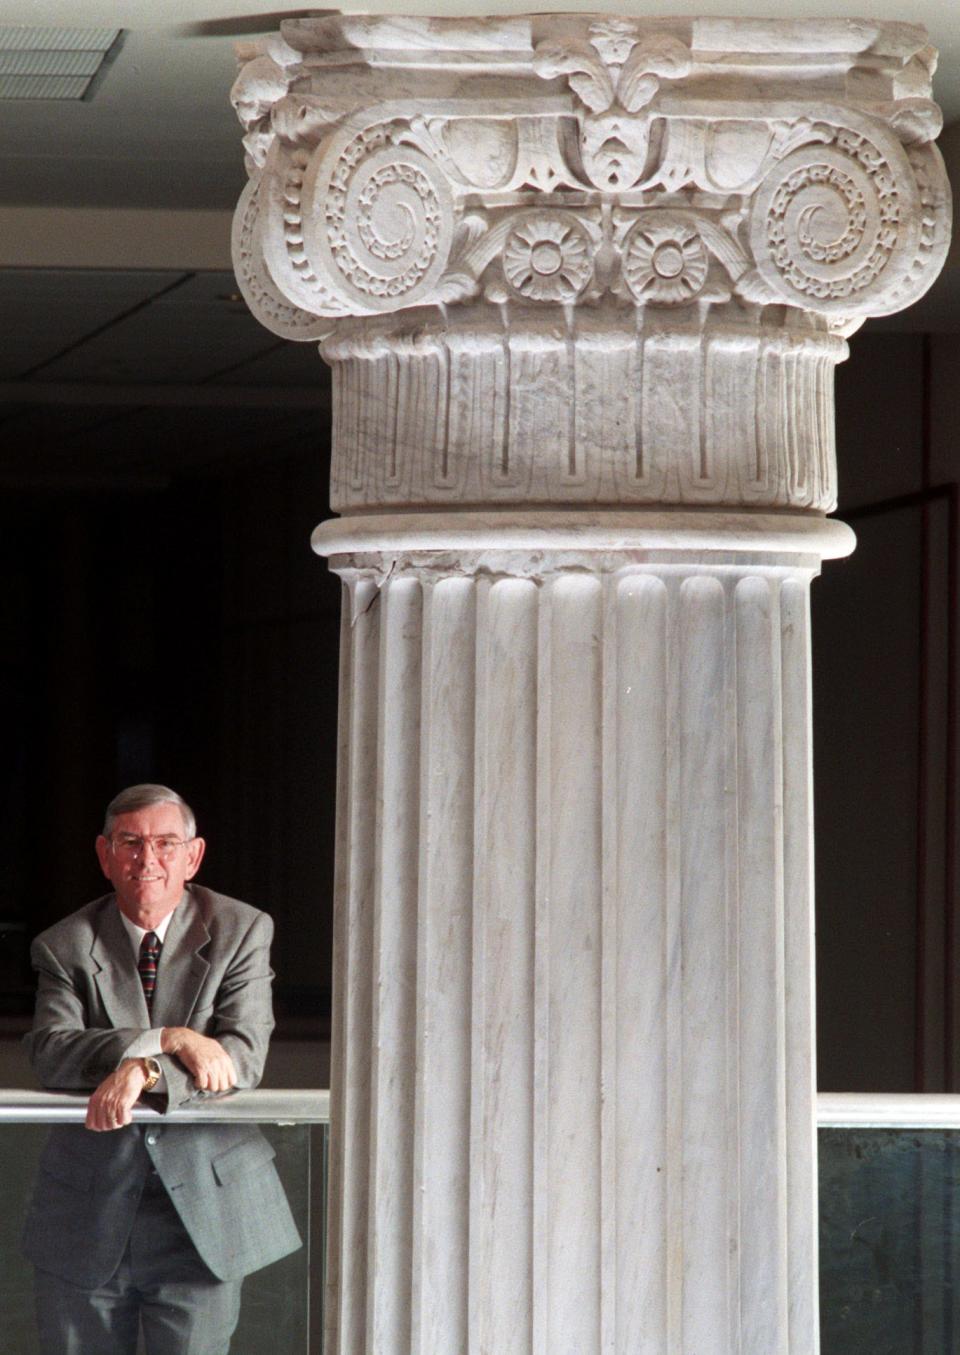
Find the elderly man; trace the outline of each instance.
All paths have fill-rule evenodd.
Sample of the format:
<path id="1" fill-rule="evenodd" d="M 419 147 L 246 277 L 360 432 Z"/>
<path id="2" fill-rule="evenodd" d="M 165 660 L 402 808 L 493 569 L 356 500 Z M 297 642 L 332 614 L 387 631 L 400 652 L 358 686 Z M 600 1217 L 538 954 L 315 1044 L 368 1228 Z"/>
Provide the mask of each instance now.
<path id="1" fill-rule="evenodd" d="M 239 1315 L 241 1277 L 295 1250 L 301 1244 L 264 1136 L 253 1126 L 132 1124 L 132 1107 L 147 1093 L 161 1109 L 260 1082 L 272 1026 L 269 916 L 193 883 L 206 847 L 185 801 L 166 786 L 137 785 L 122 792 L 109 804 L 96 855 L 114 890 L 38 935 L 31 952 L 39 983 L 33 1031 L 26 1038 L 34 1067 L 45 1088 L 90 1091 L 85 1127 L 56 1127 L 47 1142 L 25 1230 L 24 1250 L 35 1266 L 42 1355 L 134 1355 L 141 1325 L 147 1355 L 226 1355 Z"/>

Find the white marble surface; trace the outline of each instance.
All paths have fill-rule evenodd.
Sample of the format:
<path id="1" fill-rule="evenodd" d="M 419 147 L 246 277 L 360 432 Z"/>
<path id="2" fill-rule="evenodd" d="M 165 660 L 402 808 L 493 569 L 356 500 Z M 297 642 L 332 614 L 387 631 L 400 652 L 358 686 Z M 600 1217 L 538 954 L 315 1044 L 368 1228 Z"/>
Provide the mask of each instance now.
<path id="1" fill-rule="evenodd" d="M 445 317 L 418 319 L 417 342 L 381 330 L 375 337 L 338 334 L 320 347 L 334 368 L 336 415 L 332 505 L 337 510 L 486 503 L 503 506 L 669 504 L 832 510 L 837 500 L 833 438 L 833 368 L 847 353 L 847 343 L 835 334 L 806 333 L 778 324 L 744 325 L 745 315 L 713 317 L 705 305 L 679 317 L 663 315 L 639 328 L 635 309 L 580 307 L 564 326 L 511 308 L 500 325 L 464 328 Z"/>
<path id="2" fill-rule="evenodd" d="M 282 34 L 243 45 L 235 97 L 251 176 L 235 217 L 234 253 L 240 287 L 268 329 L 319 346 L 334 378 L 332 504 L 350 515 L 318 527 L 313 544 L 344 579 L 337 862 L 328 1321 L 329 1355 L 815 1355 L 817 1347 L 809 586 L 822 561 L 848 555 L 854 535 L 825 516 L 836 500 L 832 370 L 864 317 L 908 306 L 937 276 L 948 244 L 950 207 L 929 86 L 934 58 L 921 28 L 859 21 L 616 19 L 576 14 L 462 20 L 333 15 L 283 24 Z"/>
<path id="3" fill-rule="evenodd" d="M 846 557 L 855 548 L 855 535 L 847 525 L 819 514 L 767 514 L 726 511 L 591 511 L 475 512 L 466 510 L 455 513 L 374 514 L 334 519 L 322 523 L 313 533 L 314 550 L 327 557 L 370 555 L 380 560 L 428 561 L 436 553 L 455 559 L 457 572 L 489 568 L 488 556 L 515 574 L 541 572 L 550 559 L 594 567 L 605 558 L 617 569 L 627 553 L 639 559 L 655 554 L 688 562 L 701 556 L 716 568 L 746 555 L 754 557 L 780 553 L 806 555 L 813 561 Z"/>
<path id="4" fill-rule="evenodd" d="M 340 1297 L 339 1349 L 525 1351 L 769 1351 L 811 1349 L 815 1220 L 812 1057 L 807 588 L 811 571 L 786 552 L 775 562 L 637 564 L 625 557 L 617 570 L 556 566 L 538 576 L 459 575 L 456 557 L 373 581 L 363 569 L 345 565 L 344 781 L 353 787 L 341 823 L 344 867 L 337 959 L 339 1038 L 332 1080 L 341 1093 L 332 1195 L 343 1212 L 330 1233 Z"/>
<path id="5" fill-rule="evenodd" d="M 542 14 L 487 20 L 330 16 L 284 23 L 281 34 L 243 45 L 233 99 L 244 128 L 250 181 L 237 210 L 233 249 L 239 284 L 256 314 L 278 335 L 320 344 L 334 371 L 332 504 L 339 511 L 419 507 L 668 504 L 830 511 L 836 501 L 832 371 L 864 318 L 901 309 L 924 292 L 939 272 L 950 240 L 950 195 L 935 139 L 942 121 L 930 94 L 934 55 L 921 27 L 856 21 L 651 19 Z"/>

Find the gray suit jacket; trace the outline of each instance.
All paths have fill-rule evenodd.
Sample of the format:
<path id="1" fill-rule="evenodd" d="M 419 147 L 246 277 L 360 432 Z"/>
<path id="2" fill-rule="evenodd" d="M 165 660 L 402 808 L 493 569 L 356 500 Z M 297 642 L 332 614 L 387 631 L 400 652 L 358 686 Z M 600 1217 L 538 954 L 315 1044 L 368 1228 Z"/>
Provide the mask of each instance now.
<path id="1" fill-rule="evenodd" d="M 272 919 L 250 906 L 191 883 L 172 917 L 160 958 L 152 1015 L 148 1014 L 134 955 L 113 894 L 94 901 L 38 936 L 31 950 L 39 984 L 33 1030 L 25 1039 L 40 1083 L 51 1089 L 92 1091 L 117 1065 L 134 1039 L 149 1027 L 184 1025 L 219 1040 L 232 1057 L 240 1087 L 253 1087 L 260 1081 L 272 1026 L 270 948 Z M 24 1251 L 37 1266 L 85 1288 L 97 1288 L 113 1275 L 129 1236 L 144 1181 L 152 1166 L 158 1172 L 199 1254 L 219 1279 L 236 1279 L 285 1255 L 302 1245 L 272 1161 L 273 1150 L 258 1128 L 245 1125 L 162 1125 L 135 1125 L 99 1134 L 72 1125 L 54 1129 L 46 1146 L 24 1234 Z M 164 1110 L 200 1097 L 186 1069 L 172 1056 L 160 1056 L 168 1087 Z"/>

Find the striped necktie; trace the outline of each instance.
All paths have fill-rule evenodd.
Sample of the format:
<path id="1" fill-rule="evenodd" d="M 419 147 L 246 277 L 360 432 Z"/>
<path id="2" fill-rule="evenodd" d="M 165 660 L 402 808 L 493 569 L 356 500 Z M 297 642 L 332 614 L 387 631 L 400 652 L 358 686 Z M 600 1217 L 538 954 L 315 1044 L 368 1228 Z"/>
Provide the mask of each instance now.
<path id="1" fill-rule="evenodd" d="M 142 939 L 139 954 L 138 969 L 147 1005 L 148 1011 L 152 1009 L 152 1003 L 156 984 L 157 966 L 161 948 L 160 940 L 154 932 L 150 931 L 146 933 Z"/>

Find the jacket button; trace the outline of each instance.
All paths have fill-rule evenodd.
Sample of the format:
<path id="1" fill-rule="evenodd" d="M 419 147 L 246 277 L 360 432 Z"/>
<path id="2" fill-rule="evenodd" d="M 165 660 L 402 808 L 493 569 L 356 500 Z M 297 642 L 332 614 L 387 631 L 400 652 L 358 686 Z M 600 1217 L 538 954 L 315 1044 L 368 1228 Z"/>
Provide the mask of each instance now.
<path id="1" fill-rule="evenodd" d="M 154 1131 L 150 1131 L 146 1136 L 145 1142 L 149 1147 L 155 1146 L 158 1140 L 158 1134 Z"/>

